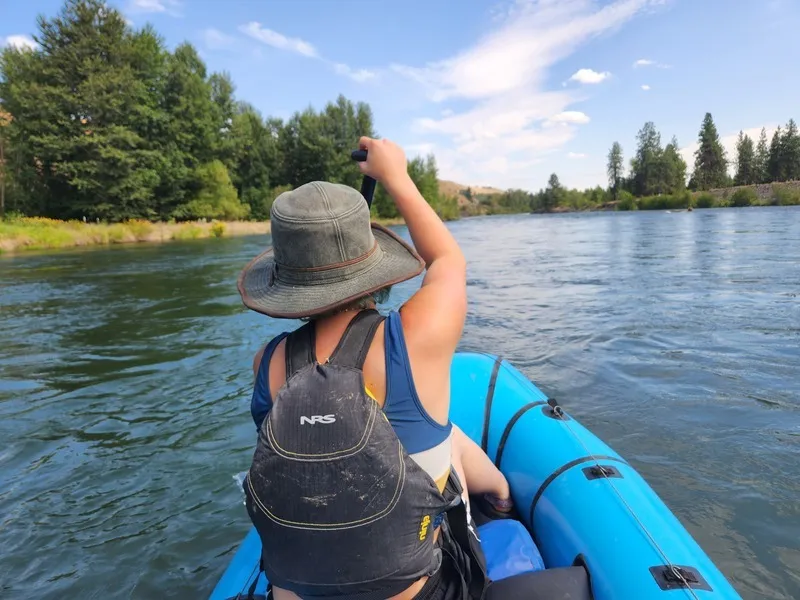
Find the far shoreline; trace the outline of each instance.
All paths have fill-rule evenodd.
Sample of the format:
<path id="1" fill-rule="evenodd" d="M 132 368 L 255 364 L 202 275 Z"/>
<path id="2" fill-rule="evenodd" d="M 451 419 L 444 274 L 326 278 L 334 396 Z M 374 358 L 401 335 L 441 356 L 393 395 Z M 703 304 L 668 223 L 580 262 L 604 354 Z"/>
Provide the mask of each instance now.
<path id="1" fill-rule="evenodd" d="M 32 251 L 50 252 L 75 248 L 92 247 L 96 248 L 143 243 L 159 244 L 167 242 L 214 238 L 213 239 L 271 234 L 271 225 L 269 221 L 224 221 L 171 223 L 161 222 L 133 221 L 111 224 L 62 221 L 44 218 L 32 217 L 0 222 L 0 255 L 20 255 Z M 403 219 L 378 219 L 372 221 L 384 226 L 403 225 Z"/>

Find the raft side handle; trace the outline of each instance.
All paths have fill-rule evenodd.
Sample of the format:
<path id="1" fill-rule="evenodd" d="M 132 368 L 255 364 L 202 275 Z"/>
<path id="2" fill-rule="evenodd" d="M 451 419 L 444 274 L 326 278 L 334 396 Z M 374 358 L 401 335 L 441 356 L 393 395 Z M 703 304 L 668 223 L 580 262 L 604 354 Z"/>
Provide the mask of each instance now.
<path id="1" fill-rule="evenodd" d="M 547 405 L 543 407 L 542 412 L 544 415 L 555 420 L 565 421 L 569 421 L 570 419 L 566 414 L 558 403 L 554 398 L 547 398 Z"/>
<path id="2" fill-rule="evenodd" d="M 660 588 L 665 591 L 679 589 L 698 589 L 708 591 L 713 591 L 712 588 L 695 567 L 676 565 L 657 565 L 649 569 Z"/>
<path id="3" fill-rule="evenodd" d="M 589 480 L 604 478 L 624 478 L 620 471 L 611 465 L 601 465 L 597 464 L 592 466 L 583 468 L 582 470 L 588 481 Z"/>

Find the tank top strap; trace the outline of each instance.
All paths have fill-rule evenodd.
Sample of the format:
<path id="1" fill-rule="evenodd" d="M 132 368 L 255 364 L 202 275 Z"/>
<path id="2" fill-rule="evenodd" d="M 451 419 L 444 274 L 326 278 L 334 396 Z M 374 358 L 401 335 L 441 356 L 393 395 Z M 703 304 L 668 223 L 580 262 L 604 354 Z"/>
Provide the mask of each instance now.
<path id="1" fill-rule="evenodd" d="M 262 423 L 272 407 L 272 398 L 269 386 L 269 366 L 271 358 L 280 342 L 290 334 L 290 332 L 282 332 L 273 338 L 267 345 L 263 353 L 255 379 L 254 387 L 251 402 L 251 414 L 257 429 L 260 429 Z"/>
<path id="2" fill-rule="evenodd" d="M 414 382 L 408 353 L 399 312 L 393 310 L 385 320 L 386 397 L 383 409 L 407 451 L 412 455 L 430 450 L 437 446 L 446 442 L 450 436 L 452 424 L 449 420 L 444 426 L 431 417 L 420 401 Z M 449 461 L 449 453 L 445 460 Z"/>

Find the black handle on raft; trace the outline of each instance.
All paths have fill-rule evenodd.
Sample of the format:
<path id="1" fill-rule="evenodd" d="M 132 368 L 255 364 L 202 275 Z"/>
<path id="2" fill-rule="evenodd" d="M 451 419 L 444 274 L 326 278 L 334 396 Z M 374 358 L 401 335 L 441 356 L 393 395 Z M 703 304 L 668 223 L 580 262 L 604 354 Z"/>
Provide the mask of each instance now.
<path id="1" fill-rule="evenodd" d="M 361 194 L 363 195 L 367 202 L 368 207 L 371 207 L 372 202 L 377 181 L 373 178 L 365 175 L 362 181 L 361 190 Z M 360 149 L 352 152 L 350 157 L 357 162 L 363 162 L 367 160 L 367 150 Z"/>

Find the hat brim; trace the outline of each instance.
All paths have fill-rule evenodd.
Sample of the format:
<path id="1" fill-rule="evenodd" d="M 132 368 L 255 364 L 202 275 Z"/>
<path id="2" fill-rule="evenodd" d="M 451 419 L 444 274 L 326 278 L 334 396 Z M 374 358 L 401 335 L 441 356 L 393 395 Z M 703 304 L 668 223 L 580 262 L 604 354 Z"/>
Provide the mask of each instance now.
<path id="1" fill-rule="evenodd" d="M 371 223 L 373 234 L 382 252 L 382 258 L 366 271 L 344 281 L 306 284 L 302 285 L 284 283 L 273 275 L 275 267 L 273 248 L 269 248 L 251 261 L 242 271 L 236 283 L 244 305 L 251 310 L 273 317 L 293 319 L 320 315 L 352 302 L 368 294 L 412 278 L 420 274 L 425 269 L 425 263 L 412 247 L 391 231 L 375 223 Z"/>

